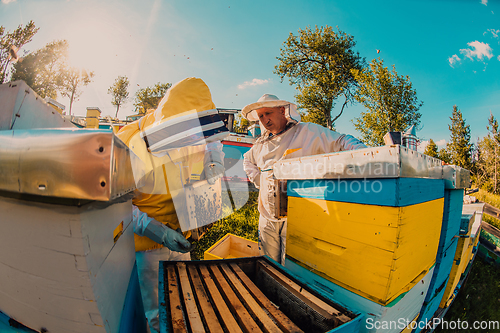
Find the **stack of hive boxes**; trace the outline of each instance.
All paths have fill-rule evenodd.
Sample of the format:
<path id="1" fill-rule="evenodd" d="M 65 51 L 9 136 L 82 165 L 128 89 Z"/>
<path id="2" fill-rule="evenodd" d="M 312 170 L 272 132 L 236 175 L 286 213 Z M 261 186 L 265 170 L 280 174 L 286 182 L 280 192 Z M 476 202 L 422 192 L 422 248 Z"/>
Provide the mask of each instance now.
<path id="1" fill-rule="evenodd" d="M 460 228 L 461 220 L 463 196 L 463 189 L 445 189 L 443 220 L 438 250 L 436 258 L 436 265 L 430 287 L 426 297 L 419 321 L 425 323 L 432 319 L 439 307 L 444 295 L 454 261 L 455 254 L 457 250 L 458 236 Z M 419 327 L 425 327 L 425 324 L 419 324 Z M 418 328 L 417 332 L 421 331 Z"/>
<path id="2" fill-rule="evenodd" d="M 366 317 L 366 330 L 372 332 L 401 332 L 407 324 L 418 319 L 427 294 L 436 273 L 437 255 L 441 248 L 451 242 L 440 244 L 441 232 L 448 234 L 447 227 L 442 231 L 443 215 L 446 205 L 445 188 L 448 182 L 444 178 L 440 161 L 396 145 L 282 161 L 275 166 L 274 173 L 277 179 L 288 180 L 288 194 L 287 268 L 293 271 L 299 266 L 307 268 L 312 273 L 306 277 L 310 283 L 330 291 L 336 301 L 350 308 L 364 313 Z"/>

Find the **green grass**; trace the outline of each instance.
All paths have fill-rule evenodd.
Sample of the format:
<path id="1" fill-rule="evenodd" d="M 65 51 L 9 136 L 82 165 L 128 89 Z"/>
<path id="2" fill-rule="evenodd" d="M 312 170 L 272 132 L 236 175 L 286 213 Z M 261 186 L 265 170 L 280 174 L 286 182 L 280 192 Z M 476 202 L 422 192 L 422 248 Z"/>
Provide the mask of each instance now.
<path id="1" fill-rule="evenodd" d="M 496 195 L 492 193 L 486 191 L 482 189 L 479 189 L 479 191 L 471 195 L 475 196 L 478 200 L 489 204 L 495 207 L 500 209 L 500 195 Z M 500 229 L 500 220 L 493 217 L 487 214 L 483 214 L 483 221 L 484 221 Z"/>
<path id="2" fill-rule="evenodd" d="M 258 201 L 257 202 L 258 192 L 250 192 L 247 201 L 246 193 L 233 192 L 232 194 L 235 205 L 239 206 L 246 202 L 242 207 L 227 217 L 216 222 L 203 236 L 198 242 L 195 242 L 196 248 L 191 253 L 192 260 L 202 260 L 204 256 L 204 252 L 229 232 L 241 237 L 255 241 L 258 241 L 258 224 L 259 214 L 257 209 Z M 229 203 L 223 203 L 223 206 L 227 207 L 231 207 Z"/>
<path id="3" fill-rule="evenodd" d="M 500 321 L 500 270 L 484 261 L 480 257 L 476 257 L 466 283 L 459 292 L 455 300 L 444 318 L 445 321 L 449 322 L 458 320 L 467 322 L 470 327 L 476 321 Z M 500 330 L 476 330 L 471 329 L 467 330 L 460 330 L 460 332 L 500 332 Z M 458 332 L 458 330 L 446 330 L 436 329 L 436 332 L 443 332 L 445 333 Z"/>
<path id="4" fill-rule="evenodd" d="M 497 219 L 487 214 L 482 213 L 484 214 L 483 215 L 482 220 L 485 222 L 489 223 L 489 224 L 494 226 L 500 229 L 500 220 Z"/>
<path id="5" fill-rule="evenodd" d="M 482 189 L 479 189 L 479 191 L 470 195 L 475 197 L 480 201 L 488 203 L 493 206 L 500 209 L 500 195 L 496 195 L 488 192 Z"/>

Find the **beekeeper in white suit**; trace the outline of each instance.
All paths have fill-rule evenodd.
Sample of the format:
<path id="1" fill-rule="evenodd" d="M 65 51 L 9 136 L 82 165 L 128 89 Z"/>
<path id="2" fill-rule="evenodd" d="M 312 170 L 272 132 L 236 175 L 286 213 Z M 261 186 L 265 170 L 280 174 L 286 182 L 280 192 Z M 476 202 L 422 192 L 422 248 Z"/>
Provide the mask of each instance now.
<path id="1" fill-rule="evenodd" d="M 266 255 L 284 265 L 286 238 L 286 218 L 277 218 L 273 216 L 274 206 L 274 181 L 272 167 L 278 160 L 326 153 L 364 148 L 367 146 L 352 136 L 339 133 L 313 123 L 302 123 L 295 104 L 280 99 L 274 95 L 265 94 L 256 102 L 245 106 L 242 110 L 242 114 L 248 121 L 259 121 L 263 131 L 250 150 L 244 154 L 244 169 L 249 178 L 260 190 L 259 195 L 258 209 L 260 214 L 259 221 L 259 247 L 262 255 Z"/>

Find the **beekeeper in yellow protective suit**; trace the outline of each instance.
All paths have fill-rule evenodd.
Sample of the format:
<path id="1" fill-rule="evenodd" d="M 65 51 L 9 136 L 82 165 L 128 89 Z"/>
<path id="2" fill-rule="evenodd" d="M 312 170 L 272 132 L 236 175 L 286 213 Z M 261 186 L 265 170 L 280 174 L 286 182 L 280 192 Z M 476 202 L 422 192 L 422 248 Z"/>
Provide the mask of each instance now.
<path id="1" fill-rule="evenodd" d="M 141 177 L 142 186 L 139 187 L 133 200 L 133 219 L 135 236 L 136 259 L 142 296 L 146 315 L 151 331 L 159 331 L 158 312 L 158 273 L 160 260 L 190 260 L 191 243 L 186 239 L 190 235 L 189 231 L 181 234 L 178 214 L 185 213 L 182 206 L 174 206 L 175 194 L 189 178 L 193 164 L 200 161 L 204 162 L 204 174 L 209 183 L 213 184 L 224 172 L 222 146 L 219 142 L 213 142 L 207 145 L 197 145 L 175 149 L 170 149 L 166 152 L 153 153 L 152 139 L 160 143 L 175 137 L 186 138 L 186 133 L 193 134 L 192 121 L 198 121 L 197 114 L 205 113 L 209 110 L 216 111 L 209 89 L 200 78 L 188 78 L 172 86 L 155 111 L 148 114 L 139 120 L 122 128 L 117 134 L 144 164 Z M 160 124 L 169 124 L 169 122 L 175 124 L 162 133 L 158 131 L 153 135 L 146 136 L 149 130 Z M 183 122 L 188 128 L 182 128 L 182 122 L 177 120 L 191 117 L 191 123 Z"/>
<path id="2" fill-rule="evenodd" d="M 263 128 L 263 132 L 248 152 L 244 154 L 244 169 L 250 179 L 259 189 L 258 209 L 260 214 L 259 221 L 259 248 L 262 255 L 266 255 L 284 265 L 286 238 L 286 218 L 276 218 L 273 213 L 275 204 L 274 189 L 273 166 L 277 161 L 285 159 L 340 151 L 358 149 L 367 147 L 361 142 L 352 136 L 338 133 L 316 124 L 310 123 L 302 123 L 295 104 L 282 100 L 274 95 L 265 94 L 256 102 L 245 106 L 242 110 L 242 114 L 248 121 L 258 121 Z"/>

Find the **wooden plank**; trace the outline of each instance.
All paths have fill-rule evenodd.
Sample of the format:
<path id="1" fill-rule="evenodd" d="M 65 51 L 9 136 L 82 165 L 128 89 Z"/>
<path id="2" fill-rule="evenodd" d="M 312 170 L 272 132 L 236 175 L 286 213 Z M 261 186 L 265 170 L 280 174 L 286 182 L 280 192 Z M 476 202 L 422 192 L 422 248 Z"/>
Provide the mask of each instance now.
<path id="1" fill-rule="evenodd" d="M 196 303 L 190 284 L 187 272 L 185 263 L 178 263 L 176 264 L 179 274 L 179 280 L 181 285 L 185 306 L 186 304 L 186 312 L 189 322 L 191 329 L 194 333 L 204 333 L 205 331 Z"/>
<path id="2" fill-rule="evenodd" d="M 260 305 L 265 308 L 277 323 L 280 328 L 285 332 L 290 333 L 296 333 L 303 332 L 300 328 L 293 323 L 283 312 L 276 308 L 272 303 L 262 292 L 250 279 L 241 269 L 236 263 L 231 263 L 230 266 L 241 280 L 246 287 L 250 293 Z"/>
<path id="3" fill-rule="evenodd" d="M 500 239 L 500 230 L 497 228 L 493 226 L 488 223 L 483 221 L 481 224 L 481 227 L 487 232 L 495 237 Z"/>
<path id="4" fill-rule="evenodd" d="M 186 325 L 184 321 L 182 311 L 182 307 L 180 301 L 180 295 L 177 283 L 176 275 L 175 271 L 175 267 L 169 265 L 168 270 L 168 288 L 170 308 L 172 327 L 174 333 L 187 332 Z"/>
<path id="5" fill-rule="evenodd" d="M 191 278 L 200 306 L 203 316 L 208 327 L 210 332 L 221 332 L 223 331 L 218 319 L 206 293 L 197 270 L 193 265 L 189 265 L 188 267 Z"/>
<path id="6" fill-rule="evenodd" d="M 243 285 L 234 273 L 225 263 L 220 266 L 225 273 L 228 278 L 236 289 L 240 295 L 242 299 L 247 305 L 249 309 L 258 319 L 262 324 L 265 332 L 274 333 L 279 333 L 283 332 L 280 329 L 264 311 L 248 291 Z"/>
<path id="7" fill-rule="evenodd" d="M 202 278 L 204 281 L 215 305 L 222 319 L 225 326 L 230 333 L 238 333 L 242 331 L 226 304 L 212 278 L 206 266 L 200 265 L 199 267 Z"/>
<path id="8" fill-rule="evenodd" d="M 227 299 L 233 311 L 232 311 L 236 316 L 238 321 L 242 327 L 245 332 L 262 332 L 258 325 L 256 323 L 240 301 L 220 271 L 218 266 L 214 265 L 210 265 L 209 267 L 215 277 L 217 282 L 221 288 Z"/>
<path id="9" fill-rule="evenodd" d="M 259 266 L 263 269 L 278 282 L 282 285 L 293 294 L 320 314 L 324 317 L 328 319 L 337 319 L 341 322 L 344 323 L 350 320 L 350 318 L 343 314 L 338 310 L 328 304 L 315 296 L 287 277 L 267 263 L 262 260 L 258 260 L 257 262 Z"/>

